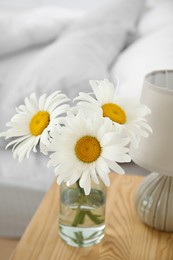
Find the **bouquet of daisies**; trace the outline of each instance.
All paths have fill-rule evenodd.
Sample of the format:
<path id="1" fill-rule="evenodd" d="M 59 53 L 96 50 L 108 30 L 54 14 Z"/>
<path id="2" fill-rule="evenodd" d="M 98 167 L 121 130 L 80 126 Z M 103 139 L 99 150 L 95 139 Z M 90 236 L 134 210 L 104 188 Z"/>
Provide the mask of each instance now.
<path id="1" fill-rule="evenodd" d="M 98 184 L 101 179 L 106 186 L 110 186 L 109 173 L 111 171 L 124 175 L 124 171 L 118 163 L 129 162 L 131 159 L 128 153 L 128 145 L 130 142 L 137 148 L 141 137 L 147 137 L 151 130 L 147 122 L 145 117 L 151 112 L 149 108 L 132 98 L 128 98 L 117 96 L 116 89 L 112 83 L 106 79 L 102 81 L 97 81 L 91 80 L 90 83 L 93 91 L 90 93 L 79 93 L 79 96 L 75 98 L 75 104 L 72 108 L 68 104 L 69 100 L 65 94 L 57 91 L 48 96 L 45 94 L 38 98 L 35 93 L 25 98 L 24 104 L 16 108 L 17 114 L 12 117 L 11 121 L 7 123 L 8 129 L 0 134 L 0 136 L 9 139 L 13 138 L 8 144 L 6 148 L 12 146 L 12 149 L 14 158 L 18 158 L 20 162 L 26 157 L 28 158 L 31 151 L 36 152 L 38 147 L 41 152 L 49 154 L 50 158 L 48 165 L 54 167 L 58 184 L 64 182 L 71 185 L 77 182 L 80 188 L 84 190 L 85 195 L 89 194 L 91 190 L 91 182 Z"/>

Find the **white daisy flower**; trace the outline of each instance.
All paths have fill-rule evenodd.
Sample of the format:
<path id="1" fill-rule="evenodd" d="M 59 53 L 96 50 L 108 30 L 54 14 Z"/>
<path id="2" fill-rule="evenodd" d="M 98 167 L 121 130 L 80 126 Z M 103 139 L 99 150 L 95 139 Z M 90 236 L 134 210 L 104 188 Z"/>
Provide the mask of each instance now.
<path id="1" fill-rule="evenodd" d="M 38 100 L 35 93 L 31 94 L 29 98 L 27 96 L 24 102 L 25 104 L 20 106 L 16 108 L 17 114 L 13 116 L 11 120 L 7 125 L 10 128 L 6 131 L 1 133 L 0 136 L 4 136 L 6 140 L 7 139 L 12 138 L 16 138 L 7 145 L 6 148 L 13 145 L 12 149 L 14 158 L 18 157 L 20 162 L 21 162 L 26 155 L 27 159 L 32 149 L 36 153 L 36 147 L 39 142 L 40 144 L 40 150 L 42 146 L 43 147 L 49 137 L 49 132 L 55 125 L 59 124 L 59 116 L 68 110 L 69 106 L 66 104 L 62 104 L 70 100 L 66 96 L 59 91 L 57 91 L 46 97 L 46 94 L 42 95 Z"/>
<path id="2" fill-rule="evenodd" d="M 124 138 L 120 137 L 120 132 L 118 128 L 116 132 L 110 121 L 109 120 L 98 115 L 95 115 L 85 118 L 81 110 L 76 116 L 72 113 L 67 116 L 64 126 L 60 129 L 60 133 L 55 131 L 52 132 L 52 143 L 49 145 L 48 150 L 53 152 L 50 156 L 50 160 L 47 166 L 54 166 L 58 184 L 65 182 L 70 186 L 78 180 L 80 187 L 84 189 L 86 195 L 90 194 L 91 186 L 91 180 L 97 184 L 99 183 L 98 175 L 105 185 L 109 186 L 110 182 L 109 175 L 110 169 L 120 174 L 124 174 L 124 170 L 116 162 L 129 162 L 131 159 L 127 153 L 129 148 L 125 147 L 129 142 L 129 138 Z"/>
<path id="3" fill-rule="evenodd" d="M 106 79 L 102 81 L 92 80 L 91 79 L 90 84 L 94 92 L 89 94 L 85 93 L 79 93 L 79 96 L 74 99 L 79 101 L 76 107 L 78 109 L 82 109 L 88 116 L 92 113 L 98 113 L 98 111 L 103 115 L 101 116 L 109 118 L 116 126 L 118 124 L 122 129 L 126 136 L 130 138 L 132 145 L 137 148 L 141 137 L 148 137 L 149 132 L 153 132 L 147 122 L 145 116 L 151 113 L 150 109 L 145 105 L 141 105 L 138 100 L 132 98 L 128 98 L 117 96 L 116 89 L 112 83 Z"/>

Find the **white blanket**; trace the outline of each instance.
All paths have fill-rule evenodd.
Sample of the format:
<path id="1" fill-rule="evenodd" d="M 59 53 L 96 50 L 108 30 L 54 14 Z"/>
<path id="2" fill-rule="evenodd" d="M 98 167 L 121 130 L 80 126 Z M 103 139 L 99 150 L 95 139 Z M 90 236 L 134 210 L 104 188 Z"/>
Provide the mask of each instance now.
<path id="1" fill-rule="evenodd" d="M 21 12 L 13 11 L 0 11 L 0 35 L 3 37 L 0 37 L 0 56 L 3 56 L 9 54 L 31 47 L 43 44 L 47 44 L 54 40 L 61 35 L 70 22 L 84 15 L 84 12 L 80 11 L 70 10 L 58 7 L 47 6 L 45 7 L 35 8 L 31 10 Z"/>
<path id="2" fill-rule="evenodd" d="M 12 10 L 7 8 L 8 4 L 8 0 L 4 3 L 0 3 L 0 33 L 2 37 L 0 37 L 0 56 L 2 56 L 34 46 L 47 43 L 54 40 L 62 34 L 65 28 L 66 28 L 75 20 L 84 16 L 87 12 L 86 6 L 83 2 L 83 10 L 81 7 L 79 0 L 77 0 L 79 8 L 78 9 L 70 8 L 66 8 L 65 5 L 62 7 L 56 5 L 49 5 L 27 9 L 22 10 L 21 11 L 19 7 L 17 10 Z M 119 10 L 119 15 L 117 12 L 119 5 L 119 0 L 97 0 L 92 4 L 91 0 L 87 2 L 89 2 L 93 7 L 88 9 L 93 10 L 95 5 L 96 5 L 95 9 L 99 10 L 99 16 L 103 17 L 105 14 L 110 14 L 109 5 L 113 7 L 113 11 L 116 8 L 114 19 L 117 15 L 117 21 L 120 21 L 119 17 L 122 10 Z M 86 20 L 86 24 L 90 25 L 94 21 L 88 22 L 87 17 L 83 20 Z M 140 11 L 139 6 L 135 9 L 134 14 L 137 10 Z M 3 4 L 7 4 L 7 5 L 6 8 L 2 8 Z M 98 16 L 97 11 L 92 14 Z M 104 9 L 104 4 L 107 11 L 107 13 Z M 125 9 L 129 9 L 128 4 Z M 73 1 L 73 5 L 75 5 L 75 1 Z M 121 8 L 123 10 L 123 2 Z M 141 2 L 141 7 L 144 1 Z M 128 12 L 125 10 L 122 12 Z M 132 22 L 130 18 L 130 23 Z M 35 6 L 37 5 L 35 2 Z M 136 20 L 136 14 L 135 17 Z M 104 17 L 103 20 L 104 23 Z"/>
<path id="3" fill-rule="evenodd" d="M 72 98 L 80 91 L 88 91 L 90 87 L 88 83 L 89 79 L 100 79 L 105 77 L 109 77 L 109 69 L 119 53 L 127 44 L 132 35 L 135 30 L 136 22 L 142 12 L 144 5 L 144 1 L 132 0 L 112 0 L 105 6 L 99 10 L 97 9 L 80 19 L 71 24 L 62 36 L 54 42 L 37 53 L 30 60 L 28 65 L 18 72 L 16 80 L 10 83 L 3 74 L 1 81 L 2 87 L 8 95 L 4 93 L 0 98 L 0 108 L 1 120 L 0 131 L 6 121 L 10 119 L 14 112 L 14 107 L 20 105 L 25 96 L 35 91 L 39 94 L 52 92 L 56 89 L 60 89 Z M 15 69 L 13 65 L 13 70 Z"/>
<path id="4" fill-rule="evenodd" d="M 173 4 L 173 0 L 168 0 L 163 2 L 162 2 L 144 14 L 138 25 L 139 38 L 125 50 L 119 56 L 112 69 L 111 76 L 112 80 L 118 76 L 120 82 L 119 87 L 119 93 L 122 95 L 126 95 L 135 97 L 140 98 L 141 93 L 144 79 L 145 75 L 152 71 L 157 70 L 164 70 L 173 69 Z"/>

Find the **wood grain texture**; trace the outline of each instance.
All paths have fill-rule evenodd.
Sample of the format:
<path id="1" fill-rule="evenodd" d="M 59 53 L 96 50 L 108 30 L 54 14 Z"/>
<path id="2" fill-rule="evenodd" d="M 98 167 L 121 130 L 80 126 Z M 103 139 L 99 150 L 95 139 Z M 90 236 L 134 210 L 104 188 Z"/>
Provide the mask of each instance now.
<path id="1" fill-rule="evenodd" d="M 19 241 L 18 239 L 5 238 L 1 237 L 0 238 L 0 260 L 8 260 L 12 252 L 13 252 L 17 245 Z"/>
<path id="2" fill-rule="evenodd" d="M 125 175 L 125 176 L 110 174 L 111 180 L 111 185 L 108 190 L 106 209 L 106 228 L 105 237 L 101 243 L 95 246 L 86 248 L 73 248 L 65 244 L 60 238 L 58 234 L 59 189 L 55 181 L 45 197 L 22 238 L 10 259 L 15 260 L 62 260 L 82 260 L 86 259 L 93 260 L 158 260 L 169 260 L 173 259 L 173 233 L 165 233 L 154 230 L 141 223 L 134 209 L 134 194 L 138 185 L 142 179 L 142 177 L 132 176 Z"/>

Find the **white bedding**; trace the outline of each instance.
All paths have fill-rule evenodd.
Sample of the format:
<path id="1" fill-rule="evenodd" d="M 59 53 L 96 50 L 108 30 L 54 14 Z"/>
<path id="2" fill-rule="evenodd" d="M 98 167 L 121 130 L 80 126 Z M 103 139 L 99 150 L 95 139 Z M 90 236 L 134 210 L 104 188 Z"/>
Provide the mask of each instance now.
<path id="1" fill-rule="evenodd" d="M 140 98 L 143 82 L 144 76 L 150 72 L 156 70 L 173 69 L 173 5 L 173 1 L 167 1 L 162 2 L 144 14 L 140 21 L 138 25 L 138 37 L 136 41 L 130 46 L 120 54 L 117 60 L 112 68 L 111 74 L 111 78 L 114 79 L 116 75 L 119 79 L 120 83 L 119 92 L 122 95 L 126 95 L 135 97 Z"/>
<path id="2" fill-rule="evenodd" d="M 109 71 L 110 67 L 120 52 L 127 44 L 135 31 L 135 24 L 143 9 L 143 1 L 132 0 L 128 1 L 122 0 L 109 0 L 107 4 L 100 8 L 88 13 L 81 18 L 73 22 L 57 40 L 38 51 L 31 58 L 28 54 L 21 69 L 17 71 L 19 74 L 15 73 L 15 81 L 11 82 L 5 71 L 2 76 L 1 84 L 5 90 L 0 98 L 0 103 L 1 119 L 0 131 L 6 121 L 10 119 L 14 112 L 14 107 L 20 105 L 26 95 L 28 95 L 34 91 L 40 94 L 45 93 L 50 93 L 58 89 L 62 90 L 70 97 L 75 97 L 79 91 L 89 90 L 89 79 L 109 77 Z M 10 65 L 11 69 L 17 69 L 15 63 L 15 67 Z M 16 63 L 16 59 L 12 60 Z M 8 105 L 8 110 L 5 109 Z"/>
<path id="3" fill-rule="evenodd" d="M 19 12 L 0 11 L 0 34 L 4 36 L 0 40 L 0 56 L 4 56 L 8 54 L 35 46 L 43 44 L 47 44 L 57 39 L 71 22 L 83 16 L 84 16 L 85 12 L 81 10 L 82 11 L 73 11 L 57 7 L 47 6 L 33 9 L 27 11 Z"/>
<path id="4" fill-rule="evenodd" d="M 120 80 L 119 90 L 121 94 L 140 96 L 143 78 L 147 71 L 159 68 L 173 68 L 173 43 L 172 22 L 170 21 L 161 26 L 159 21 L 151 19 L 154 25 L 152 31 L 146 18 L 148 11 L 141 17 L 144 12 L 144 1 L 134 0 L 110 0 L 94 1 L 84 1 L 82 9 L 82 1 L 74 1 L 76 7 L 68 14 L 72 1 L 51 1 L 57 8 L 54 13 L 59 11 L 65 5 L 69 9 L 65 9 L 61 18 L 62 22 L 55 32 L 54 24 L 49 21 L 49 27 L 45 26 L 45 31 L 51 27 L 51 33 L 44 37 L 37 37 L 35 41 L 29 41 L 28 33 L 24 41 L 23 34 L 18 34 L 23 40 L 22 47 L 16 40 L 15 50 L 5 46 L 7 55 L 0 58 L 0 131 L 4 130 L 5 123 L 14 113 L 14 107 L 20 104 L 25 96 L 33 91 L 41 94 L 46 92 L 50 93 L 56 89 L 61 89 L 72 98 L 80 91 L 89 91 L 88 79 L 100 79 L 107 77 L 114 80 L 117 75 Z M 20 236 L 39 203 L 43 195 L 54 179 L 53 169 L 46 169 L 47 157 L 37 154 L 20 164 L 12 158 L 11 151 L 4 151 L 4 142 L 1 137 L 0 142 L 0 236 Z M 24 19 L 23 10 L 27 15 L 32 15 L 35 1 L 30 1 L 30 6 L 24 7 L 24 1 L 16 0 L 22 7 L 22 19 Z M 9 0 L 0 3 L 6 9 L 7 5 L 12 6 L 10 13 L 15 8 Z M 41 7 L 42 17 L 48 14 L 45 8 Z M 32 24 L 32 35 L 38 31 Z M 103 8 L 99 6 L 101 2 L 107 5 Z M 57 22 L 56 17 L 52 15 L 52 21 Z M 44 23 L 39 24 L 44 32 Z M 138 30 L 135 25 L 139 19 Z M 158 20 L 156 9 L 150 9 L 155 12 Z M 21 30 L 26 28 L 25 22 Z M 95 11 L 92 6 L 96 7 Z"/>

